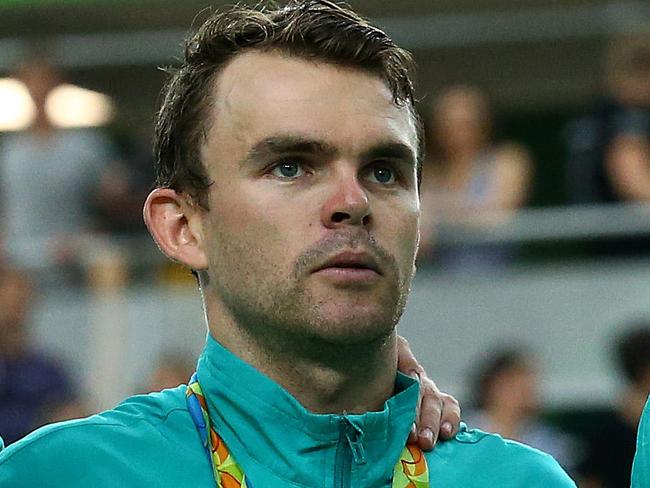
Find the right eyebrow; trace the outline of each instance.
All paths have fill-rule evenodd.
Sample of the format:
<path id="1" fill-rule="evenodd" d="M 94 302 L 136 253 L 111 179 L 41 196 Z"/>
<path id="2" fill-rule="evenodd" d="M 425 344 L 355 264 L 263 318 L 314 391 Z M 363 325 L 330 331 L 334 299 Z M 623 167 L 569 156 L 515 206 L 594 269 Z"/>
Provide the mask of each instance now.
<path id="1" fill-rule="evenodd" d="M 249 150 L 243 163 L 253 162 L 266 159 L 271 157 L 290 154 L 317 155 L 329 157 L 334 156 L 337 152 L 336 148 L 322 141 L 305 137 L 300 135 L 290 135 L 271 136 L 258 142 Z"/>

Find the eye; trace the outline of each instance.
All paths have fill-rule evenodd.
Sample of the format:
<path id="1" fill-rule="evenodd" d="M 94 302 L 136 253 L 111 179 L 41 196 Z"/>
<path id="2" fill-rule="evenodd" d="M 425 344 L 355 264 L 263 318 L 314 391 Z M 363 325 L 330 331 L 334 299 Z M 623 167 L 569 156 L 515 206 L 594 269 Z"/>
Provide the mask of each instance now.
<path id="1" fill-rule="evenodd" d="M 388 166 L 376 166 L 370 171 L 370 175 L 377 183 L 384 184 L 390 184 L 395 183 L 396 179 L 396 174 L 394 169 Z"/>
<path id="2" fill-rule="evenodd" d="M 297 177 L 302 176 L 305 172 L 302 164 L 298 162 L 292 161 L 282 161 L 274 166 L 271 170 L 270 173 L 275 176 L 284 179 L 293 179 Z"/>

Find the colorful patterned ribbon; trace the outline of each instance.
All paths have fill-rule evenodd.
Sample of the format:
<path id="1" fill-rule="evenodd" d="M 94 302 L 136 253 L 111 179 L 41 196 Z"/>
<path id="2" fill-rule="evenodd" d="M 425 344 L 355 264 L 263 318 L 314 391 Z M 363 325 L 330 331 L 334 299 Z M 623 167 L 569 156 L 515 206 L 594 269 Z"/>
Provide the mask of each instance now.
<path id="1" fill-rule="evenodd" d="M 187 405 L 211 464 L 217 488 L 253 488 L 251 481 L 246 479 L 244 472 L 234 459 L 221 438 L 216 432 L 210 420 L 207 403 L 197 378 L 198 374 L 194 373 L 188 385 L 186 392 Z M 429 474 L 426 459 L 422 451 L 416 445 L 406 445 L 395 467 L 392 488 L 429 488 Z"/>

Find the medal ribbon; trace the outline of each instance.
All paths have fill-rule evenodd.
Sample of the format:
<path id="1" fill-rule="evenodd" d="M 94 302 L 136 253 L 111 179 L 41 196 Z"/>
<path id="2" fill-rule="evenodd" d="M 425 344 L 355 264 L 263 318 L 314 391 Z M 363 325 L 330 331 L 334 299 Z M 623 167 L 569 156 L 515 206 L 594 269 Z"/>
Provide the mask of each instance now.
<path id="1" fill-rule="evenodd" d="M 230 453 L 225 444 L 212 425 L 209 415 L 207 403 L 195 372 L 188 385 L 186 392 L 187 405 L 211 464 L 217 488 L 253 488 L 251 481 L 247 480 L 243 471 Z M 429 488 L 429 473 L 425 457 L 420 448 L 414 445 L 407 445 L 402 452 L 400 458 L 395 466 L 392 485 L 393 488 Z"/>

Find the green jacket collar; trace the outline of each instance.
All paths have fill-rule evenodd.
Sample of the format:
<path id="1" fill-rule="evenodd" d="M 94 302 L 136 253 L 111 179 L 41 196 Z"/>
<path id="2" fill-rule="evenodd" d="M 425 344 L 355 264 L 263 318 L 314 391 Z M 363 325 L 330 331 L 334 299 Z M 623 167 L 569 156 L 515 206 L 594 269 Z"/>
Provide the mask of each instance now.
<path id="1" fill-rule="evenodd" d="M 386 402 L 382 411 L 359 415 L 317 414 L 310 413 L 285 389 L 230 352 L 208 335 L 207 343 L 198 363 L 197 374 L 207 400 L 213 424 L 229 448 L 233 456 L 252 480 L 277 478 L 278 482 L 289 483 L 296 486 L 332 486 L 326 481 L 334 476 L 337 450 L 341 448 L 341 422 L 348 422 L 356 429 L 360 445 L 355 446 L 353 468 L 357 472 L 356 479 L 362 479 L 367 487 L 389 486 L 395 464 L 401 453 L 415 416 L 419 384 L 414 380 L 399 373 L 396 379 L 396 394 Z"/>

